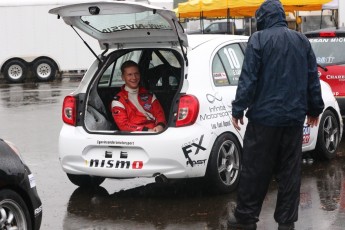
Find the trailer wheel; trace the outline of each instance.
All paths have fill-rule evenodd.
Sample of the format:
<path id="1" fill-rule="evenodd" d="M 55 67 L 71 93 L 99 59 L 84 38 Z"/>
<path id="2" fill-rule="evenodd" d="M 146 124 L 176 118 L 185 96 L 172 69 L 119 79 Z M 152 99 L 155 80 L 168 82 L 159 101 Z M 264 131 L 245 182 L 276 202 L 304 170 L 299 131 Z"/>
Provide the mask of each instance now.
<path id="1" fill-rule="evenodd" d="M 23 82 L 27 75 L 28 69 L 26 63 L 23 61 L 16 59 L 17 60 L 12 60 L 6 63 L 4 67 L 4 73 L 3 71 L 4 77 L 8 83 L 18 83 Z"/>
<path id="2" fill-rule="evenodd" d="M 51 60 L 46 58 L 42 58 L 37 60 L 33 63 L 33 73 L 37 80 L 42 81 L 49 81 L 54 79 L 56 74 L 57 68 L 55 62 L 54 62 Z"/>

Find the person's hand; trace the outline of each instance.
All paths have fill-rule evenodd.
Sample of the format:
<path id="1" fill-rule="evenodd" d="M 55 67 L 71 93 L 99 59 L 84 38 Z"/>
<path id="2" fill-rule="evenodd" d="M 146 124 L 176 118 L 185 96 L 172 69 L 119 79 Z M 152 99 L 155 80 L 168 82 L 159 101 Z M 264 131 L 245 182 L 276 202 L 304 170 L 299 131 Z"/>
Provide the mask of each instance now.
<path id="1" fill-rule="evenodd" d="M 239 119 L 238 119 L 234 117 L 232 117 L 232 123 L 237 130 L 241 130 L 240 125 L 239 127 L 238 121 L 240 121 L 240 124 L 243 125 L 244 124 L 243 119 L 243 117 L 242 117 Z"/>
<path id="2" fill-rule="evenodd" d="M 157 126 L 153 128 L 154 133 L 155 132 L 159 132 L 163 131 L 164 128 L 160 125 L 157 125 Z"/>
<path id="3" fill-rule="evenodd" d="M 317 126 L 319 122 L 319 117 L 314 117 L 307 115 L 307 125 L 309 125 L 311 127 Z"/>

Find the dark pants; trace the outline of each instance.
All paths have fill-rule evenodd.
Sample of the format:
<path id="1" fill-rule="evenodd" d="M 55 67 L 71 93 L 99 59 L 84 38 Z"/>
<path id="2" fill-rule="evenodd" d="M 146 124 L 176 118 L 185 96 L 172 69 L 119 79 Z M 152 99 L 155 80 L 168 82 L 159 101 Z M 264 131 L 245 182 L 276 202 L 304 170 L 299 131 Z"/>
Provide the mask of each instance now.
<path id="1" fill-rule="evenodd" d="M 263 202 L 273 175 L 278 183 L 278 190 L 277 201 L 274 216 L 277 223 L 292 223 L 297 221 L 298 217 L 298 210 L 300 194 L 301 175 L 302 146 L 303 126 L 275 127 L 265 126 L 249 123 L 246 129 L 243 146 L 242 167 L 237 195 L 237 206 L 235 212 L 235 217 L 239 222 L 248 223 L 254 223 L 258 221 Z"/>

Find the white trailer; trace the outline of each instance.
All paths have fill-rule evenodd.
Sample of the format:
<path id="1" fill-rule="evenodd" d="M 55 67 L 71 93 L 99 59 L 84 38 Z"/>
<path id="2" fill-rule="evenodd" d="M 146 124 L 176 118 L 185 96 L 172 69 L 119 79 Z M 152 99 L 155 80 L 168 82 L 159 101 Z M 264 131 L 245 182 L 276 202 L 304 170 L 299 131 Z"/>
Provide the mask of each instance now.
<path id="1" fill-rule="evenodd" d="M 95 57 L 72 28 L 67 28 L 62 19 L 58 20 L 56 16 L 48 13 L 50 9 L 60 6 L 74 3 L 91 2 L 96 2 L 100 0 L 0 0 L 0 26 L 1 30 L 0 39 L 0 70 L 5 79 L 9 82 L 23 82 L 27 76 L 32 76 L 39 81 L 48 81 L 53 79 L 57 73 L 81 71 L 86 70 L 93 61 Z M 101 51 L 98 42 L 79 30 L 78 32 L 83 38 L 93 51 L 98 55 Z M 128 0 L 133 1 L 144 2 L 155 5 L 159 5 L 168 8 L 172 7 L 172 0 Z"/>
<path id="2" fill-rule="evenodd" d="M 1 30 L 0 39 L 0 69 L 5 79 L 9 82 L 23 82 L 29 73 L 40 81 L 45 81 L 52 80 L 56 74 L 65 71 L 79 71 L 86 70 L 95 58 L 92 53 L 78 36 L 72 28 L 68 28 L 61 19 L 59 21 L 55 16 L 48 13 L 51 8 L 71 3 L 85 2 L 89 0 L 77 1 L 58 1 L 44 0 L 40 1 L 20 0 L 0 0 L 0 26 Z M 93 50 L 98 54 L 100 50 L 99 43 L 78 31 Z"/>

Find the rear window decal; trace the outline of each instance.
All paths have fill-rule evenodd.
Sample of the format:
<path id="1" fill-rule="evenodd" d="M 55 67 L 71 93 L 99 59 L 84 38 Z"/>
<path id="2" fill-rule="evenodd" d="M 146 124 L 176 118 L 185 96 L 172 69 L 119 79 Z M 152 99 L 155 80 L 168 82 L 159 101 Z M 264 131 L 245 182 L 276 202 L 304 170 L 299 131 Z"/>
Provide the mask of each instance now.
<path id="1" fill-rule="evenodd" d="M 150 24 L 146 25 L 142 24 L 129 24 L 127 25 L 123 25 L 115 26 L 107 28 L 104 28 L 102 31 L 102 33 L 108 33 L 125 30 L 140 29 L 169 29 L 171 28 L 165 25 L 155 24 Z"/>
<path id="2" fill-rule="evenodd" d="M 332 56 L 328 57 L 317 57 L 317 63 L 321 63 L 330 64 L 334 62 L 335 57 L 331 57 Z"/>

